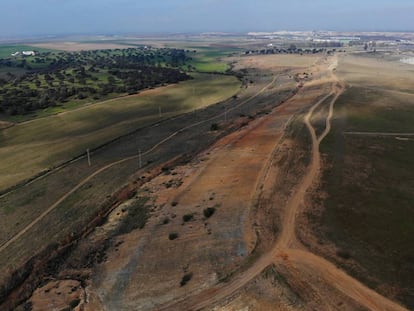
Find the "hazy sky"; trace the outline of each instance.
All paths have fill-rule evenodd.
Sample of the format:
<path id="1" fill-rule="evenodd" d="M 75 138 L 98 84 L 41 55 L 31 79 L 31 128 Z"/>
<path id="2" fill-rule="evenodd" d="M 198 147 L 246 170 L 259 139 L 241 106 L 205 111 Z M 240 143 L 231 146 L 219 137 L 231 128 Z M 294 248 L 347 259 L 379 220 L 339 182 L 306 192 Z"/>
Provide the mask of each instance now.
<path id="1" fill-rule="evenodd" d="M 136 0 L 0 0 L 1 17 L 0 22 L 0 36 L 5 37 L 28 35 L 60 34 L 135 33 L 188 32 L 223 31 L 235 32 L 258 31 L 295 30 L 414 30 L 414 0 L 301 0 Z"/>

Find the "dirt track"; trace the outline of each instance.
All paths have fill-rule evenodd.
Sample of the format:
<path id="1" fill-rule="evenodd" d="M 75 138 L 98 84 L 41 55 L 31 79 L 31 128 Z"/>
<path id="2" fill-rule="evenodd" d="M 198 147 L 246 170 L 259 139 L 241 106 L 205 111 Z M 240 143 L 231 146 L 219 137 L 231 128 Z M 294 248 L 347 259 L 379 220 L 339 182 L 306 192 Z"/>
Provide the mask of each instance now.
<path id="1" fill-rule="evenodd" d="M 198 310 L 215 305 L 245 286 L 262 272 L 265 268 L 274 263 L 284 265 L 288 267 L 294 265 L 295 269 L 303 272 L 307 271 L 318 276 L 331 286 L 335 288 L 362 306 L 370 310 L 407 310 L 396 303 L 380 295 L 347 274 L 328 261 L 308 251 L 297 241 L 295 233 L 296 217 L 304 206 L 306 194 L 318 176 L 320 169 L 320 156 L 319 147 L 321 142 L 330 131 L 334 105 L 336 101 L 345 89 L 332 72 L 332 91 L 310 108 L 304 119 L 312 139 L 312 157 L 311 162 L 301 182 L 295 190 L 286 207 L 286 212 L 282 219 L 282 229 L 278 239 L 272 250 L 258 259 L 255 263 L 246 270 L 236 275 L 227 283 L 220 283 L 213 287 L 191 296 L 183 297 L 182 300 L 169 303 L 159 308 L 159 310 Z M 329 112 L 326 118 L 326 127 L 323 133 L 318 137 L 310 121 L 314 110 L 332 95 L 335 95 L 329 103 Z M 333 72 L 337 62 L 333 61 L 327 69 Z"/>

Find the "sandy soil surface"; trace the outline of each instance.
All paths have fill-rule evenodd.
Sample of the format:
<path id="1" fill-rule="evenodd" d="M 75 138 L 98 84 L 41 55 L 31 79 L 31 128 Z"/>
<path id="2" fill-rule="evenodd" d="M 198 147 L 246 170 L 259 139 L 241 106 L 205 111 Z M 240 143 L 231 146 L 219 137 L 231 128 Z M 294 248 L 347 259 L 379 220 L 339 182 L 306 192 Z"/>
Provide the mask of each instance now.
<path id="1" fill-rule="evenodd" d="M 85 50 L 89 50 L 112 49 L 123 49 L 136 47 L 132 45 L 131 46 L 122 44 L 106 43 L 105 42 L 99 43 L 92 43 L 70 42 L 48 42 L 46 43 L 40 43 L 32 44 L 32 46 L 43 48 L 61 50 L 71 52 L 75 52 Z"/>

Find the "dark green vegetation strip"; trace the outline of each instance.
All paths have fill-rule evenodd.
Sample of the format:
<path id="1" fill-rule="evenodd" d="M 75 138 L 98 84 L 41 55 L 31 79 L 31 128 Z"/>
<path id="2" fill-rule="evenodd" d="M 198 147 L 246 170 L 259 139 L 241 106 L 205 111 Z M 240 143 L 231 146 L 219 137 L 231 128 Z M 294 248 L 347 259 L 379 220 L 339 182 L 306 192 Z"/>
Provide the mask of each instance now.
<path id="1" fill-rule="evenodd" d="M 408 307 L 414 307 L 413 278 L 414 280 L 414 228 L 413 224 L 414 214 L 414 178 L 412 173 L 414 169 L 414 140 L 399 140 L 394 137 L 350 136 L 342 133 L 346 131 L 366 131 L 397 132 L 414 131 L 414 108 L 394 96 L 383 94 L 360 88 L 351 88 L 338 101 L 335 112 L 332 131 L 322 145 L 322 151 L 327 155 L 327 167 L 322 178 L 322 190 L 329 194 L 324 203 L 324 213 L 316 222 L 321 222 L 324 229 L 318 235 L 333 242 L 342 250 L 338 255 L 344 258 L 349 257 L 357 262 L 361 267 L 344 264 L 353 274 L 384 294 L 402 300 Z"/>

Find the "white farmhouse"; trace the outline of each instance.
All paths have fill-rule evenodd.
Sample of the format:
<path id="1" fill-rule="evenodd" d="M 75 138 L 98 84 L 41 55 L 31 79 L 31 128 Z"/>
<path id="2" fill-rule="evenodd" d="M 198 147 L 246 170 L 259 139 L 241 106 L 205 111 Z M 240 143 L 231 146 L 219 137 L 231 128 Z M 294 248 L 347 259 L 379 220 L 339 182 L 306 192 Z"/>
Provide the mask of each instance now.
<path id="1" fill-rule="evenodd" d="M 21 53 L 25 56 L 35 56 L 35 52 L 33 51 L 24 51 Z"/>

